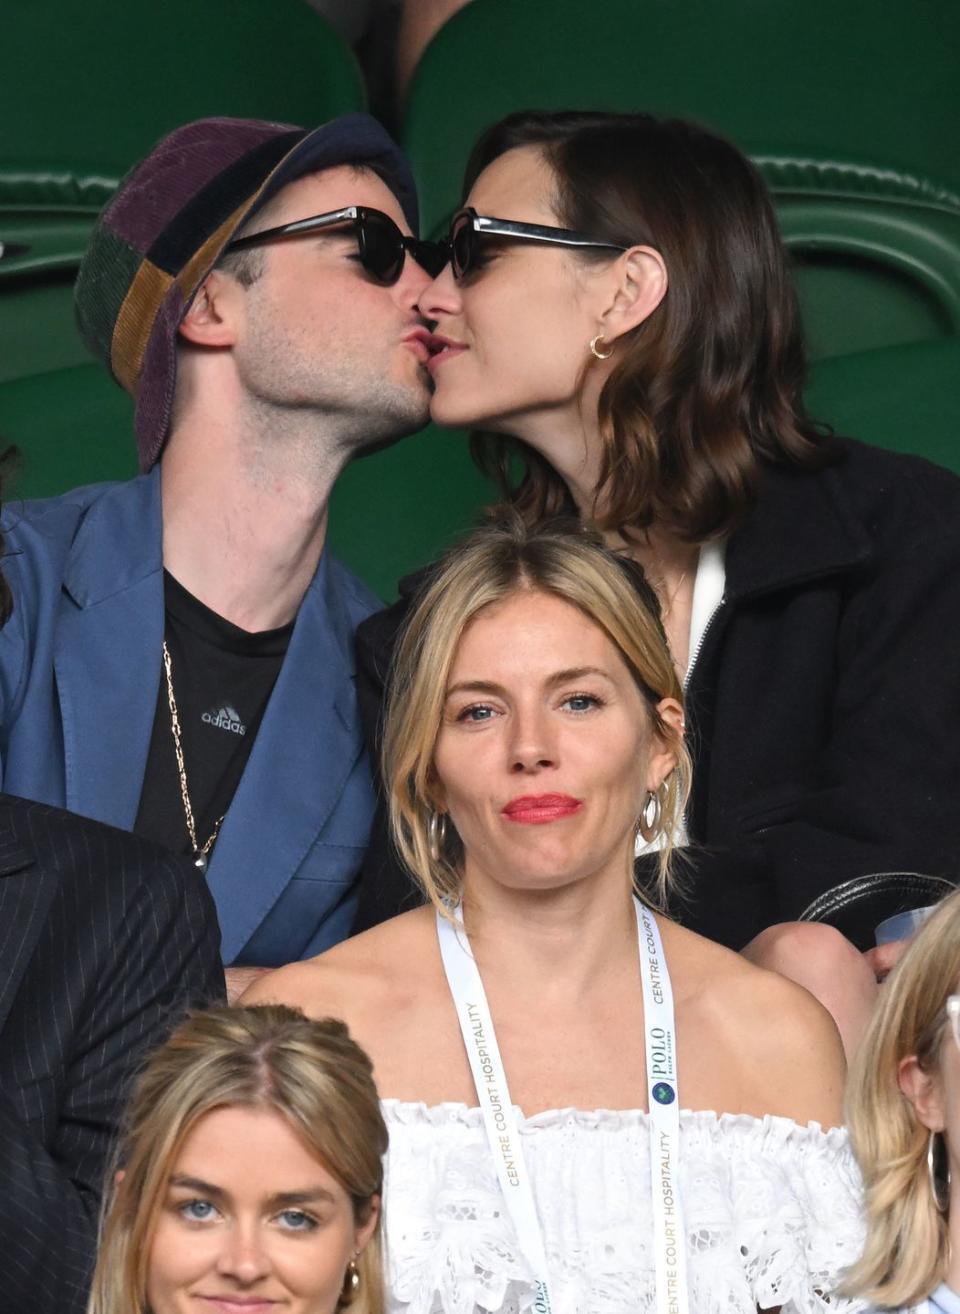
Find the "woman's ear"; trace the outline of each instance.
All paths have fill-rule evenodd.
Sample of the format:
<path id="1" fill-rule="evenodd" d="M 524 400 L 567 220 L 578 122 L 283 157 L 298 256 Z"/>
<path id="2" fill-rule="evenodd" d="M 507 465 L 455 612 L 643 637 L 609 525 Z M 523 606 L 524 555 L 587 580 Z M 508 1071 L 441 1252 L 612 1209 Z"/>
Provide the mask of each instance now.
<path id="1" fill-rule="evenodd" d="M 931 1131 L 942 1132 L 946 1125 L 945 1106 L 943 1084 L 938 1072 L 929 1072 L 923 1069 L 915 1055 L 911 1055 L 901 1061 L 898 1067 L 898 1083 L 903 1094 L 911 1104 L 918 1121 Z"/>
<path id="2" fill-rule="evenodd" d="M 660 252 L 650 246 L 633 246 L 615 262 L 613 268 L 619 275 L 610 304 L 601 316 L 601 334 L 606 342 L 610 343 L 645 321 L 661 303 L 668 289 L 668 277 L 665 263 Z"/>
<path id="3" fill-rule="evenodd" d="M 668 733 L 668 739 L 658 733 L 653 736 L 652 750 L 647 765 L 647 788 L 656 791 L 678 762 L 677 746 L 682 741 L 685 727 L 683 708 L 678 700 L 668 697 L 660 700 L 656 706 L 656 710 Z"/>
<path id="4" fill-rule="evenodd" d="M 374 1234 L 381 1211 L 381 1200 L 379 1195 L 375 1195 L 369 1200 L 368 1213 L 365 1219 L 355 1231 L 355 1254 L 361 1253 Z"/>
<path id="5" fill-rule="evenodd" d="M 215 269 L 206 278 L 195 295 L 179 326 L 179 334 L 188 341 L 198 346 L 215 347 L 233 346 L 237 339 L 237 318 L 240 308 L 238 303 L 246 293 L 238 281 Z"/>

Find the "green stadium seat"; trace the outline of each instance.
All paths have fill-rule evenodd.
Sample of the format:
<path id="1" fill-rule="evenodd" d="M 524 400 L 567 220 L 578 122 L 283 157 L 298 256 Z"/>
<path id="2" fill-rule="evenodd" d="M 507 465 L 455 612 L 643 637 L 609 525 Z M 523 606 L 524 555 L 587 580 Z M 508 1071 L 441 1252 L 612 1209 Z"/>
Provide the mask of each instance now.
<path id="1" fill-rule="evenodd" d="M 927 0 L 914 6 L 809 0 L 803 6 L 778 0 L 606 0 L 602 6 L 587 6 L 577 0 L 483 0 L 458 12 L 428 46 L 411 84 L 403 137 L 421 185 L 425 232 L 440 229 L 459 200 L 463 167 L 471 144 L 486 125 L 512 111 L 531 107 L 642 110 L 689 117 L 721 131 L 757 160 L 774 193 L 786 239 L 794 254 L 811 355 L 820 357 L 953 334 L 960 330 L 960 161 L 955 148 L 960 102 L 955 53 L 960 46 L 960 7 L 947 0 Z"/>
<path id="2" fill-rule="evenodd" d="M 855 437 L 888 449 L 925 457 L 960 474 L 960 338 L 905 344 L 816 362 L 805 396 L 811 416 L 830 424 L 837 433 Z"/>
<path id="3" fill-rule="evenodd" d="M 187 120 L 212 115 L 258 117 L 314 125 L 336 115 L 364 107 L 365 95 L 359 67 L 344 40 L 302 0 L 168 0 L 161 6 L 118 4 L 113 0 L 49 0 L 4 6 L 0 26 L 5 57 L 0 89 L 0 118 L 7 126 L 0 152 L 0 356 L 0 380 L 79 363 L 88 358 L 74 328 L 71 302 L 73 277 L 95 217 L 125 172 L 165 133 Z"/>
<path id="4" fill-rule="evenodd" d="M 458 431 L 446 431 L 432 426 L 384 451 L 361 458 L 347 467 L 338 480 L 331 500 L 330 541 L 337 555 L 354 569 L 383 600 L 395 599 L 397 581 L 435 558 L 473 526 L 482 508 L 497 499 L 495 489 L 478 471 L 469 457 L 467 435 Z"/>
<path id="5" fill-rule="evenodd" d="M 131 477 L 138 470 L 133 436 L 133 402 L 99 364 L 83 364 L 0 382 L 0 448 L 14 443 L 22 455 L 11 489 L 3 489 L 3 500 L 53 495 L 86 483 Z"/>

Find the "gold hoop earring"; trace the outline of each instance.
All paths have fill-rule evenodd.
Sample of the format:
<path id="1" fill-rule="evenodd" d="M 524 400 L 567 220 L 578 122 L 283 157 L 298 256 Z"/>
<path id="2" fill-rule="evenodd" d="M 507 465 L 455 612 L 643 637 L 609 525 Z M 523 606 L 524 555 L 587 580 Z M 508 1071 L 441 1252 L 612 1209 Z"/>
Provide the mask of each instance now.
<path id="1" fill-rule="evenodd" d="M 657 839 L 662 830 L 663 802 L 661 795 L 661 788 L 656 791 L 648 790 L 637 826 L 637 831 L 645 841 L 649 844 Z"/>
<path id="2" fill-rule="evenodd" d="M 439 863 L 441 859 L 442 848 L 446 839 L 446 815 L 431 811 L 428 822 L 428 852 L 431 859 L 434 863 Z"/>
<path id="3" fill-rule="evenodd" d="M 601 351 L 598 344 L 603 342 L 603 335 L 599 333 L 590 341 L 589 348 L 592 354 L 597 360 L 605 360 L 610 358 L 613 353 L 613 348 L 612 344 L 606 351 Z"/>

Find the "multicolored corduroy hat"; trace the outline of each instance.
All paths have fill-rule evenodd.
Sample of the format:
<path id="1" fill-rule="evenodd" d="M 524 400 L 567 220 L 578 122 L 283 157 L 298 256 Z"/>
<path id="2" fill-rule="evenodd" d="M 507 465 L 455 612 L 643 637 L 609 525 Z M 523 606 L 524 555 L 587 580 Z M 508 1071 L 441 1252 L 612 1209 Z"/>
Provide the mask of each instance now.
<path id="1" fill-rule="evenodd" d="M 136 399 L 135 424 L 141 469 L 148 470 L 158 458 L 168 434 L 175 383 L 177 329 L 193 297 L 238 228 L 277 191 L 303 174 L 346 163 L 370 163 L 395 193 L 414 234 L 418 225 L 415 186 L 404 156 L 379 123 L 367 114 L 355 113 L 331 121 L 314 130 L 266 121 L 214 118 L 189 123 L 168 135 L 128 174 L 99 217 L 78 274 L 73 302 L 84 343 L 107 365 L 115 379 Z"/>

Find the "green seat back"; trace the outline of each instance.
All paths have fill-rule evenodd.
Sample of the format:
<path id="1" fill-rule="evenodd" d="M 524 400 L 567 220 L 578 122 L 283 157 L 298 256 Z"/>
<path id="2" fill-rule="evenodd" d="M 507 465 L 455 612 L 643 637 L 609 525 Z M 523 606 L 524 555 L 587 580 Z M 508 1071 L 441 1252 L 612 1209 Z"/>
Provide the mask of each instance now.
<path id="1" fill-rule="evenodd" d="M 907 344 L 817 362 L 805 395 L 811 415 L 830 424 L 835 431 L 897 451 L 922 456 L 960 474 L 960 338 Z"/>
<path id="2" fill-rule="evenodd" d="M 0 91 L 0 120 L 9 126 L 0 145 L 0 243 L 8 243 L 8 253 L 0 256 L 0 380 L 80 362 L 88 358 L 72 325 L 72 281 L 95 217 L 123 175 L 162 135 L 188 120 L 213 115 L 266 118 L 311 126 L 364 105 L 363 81 L 352 52 L 340 36 L 302 0 L 168 0 L 161 6 L 103 0 L 45 0 L 4 6 L 0 29 L 4 57 Z M 10 256 L 9 244 L 28 248 Z"/>
<path id="3" fill-rule="evenodd" d="M 921 0 L 911 5 L 775 0 L 609 0 L 596 7 L 575 0 L 484 0 L 456 13 L 427 49 L 411 86 L 403 137 L 421 184 L 425 230 L 439 229 L 458 202 L 463 168 L 470 147 L 483 127 L 507 113 L 529 107 L 644 110 L 693 118 L 723 132 L 760 163 L 775 196 L 787 242 L 798 259 L 798 282 L 812 354 L 823 356 L 960 331 L 960 161 L 955 148 L 960 102 L 955 53 L 960 47 L 960 7 L 948 0 Z"/>
<path id="4" fill-rule="evenodd" d="M 138 470 L 133 436 L 133 402 L 99 365 L 84 364 L 0 383 L 0 445 L 15 444 L 21 452 L 21 462 L 12 490 L 3 490 L 4 501 L 11 495 L 22 498 L 54 495 L 91 482 L 132 477 Z"/>
<path id="5" fill-rule="evenodd" d="M 423 432 L 410 437 L 388 449 L 353 462 L 338 479 L 331 502 L 330 539 L 335 551 L 386 601 L 395 598 L 397 580 L 430 562 L 474 525 L 482 508 L 495 500 L 495 490 L 470 461 L 466 435 L 459 431 L 445 431 L 431 425 Z"/>

